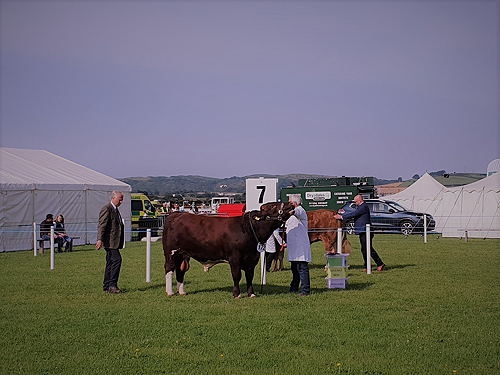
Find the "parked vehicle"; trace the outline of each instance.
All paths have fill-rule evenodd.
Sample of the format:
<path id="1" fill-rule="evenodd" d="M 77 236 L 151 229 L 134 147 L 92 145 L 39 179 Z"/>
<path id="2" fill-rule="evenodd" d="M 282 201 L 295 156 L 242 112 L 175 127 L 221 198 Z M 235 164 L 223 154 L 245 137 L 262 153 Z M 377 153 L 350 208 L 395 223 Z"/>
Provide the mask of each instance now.
<path id="1" fill-rule="evenodd" d="M 151 202 L 156 210 L 156 214 L 161 216 L 162 215 L 167 215 L 168 213 L 168 212 L 165 206 L 158 200 L 154 200 Z"/>
<path id="2" fill-rule="evenodd" d="M 131 223 L 133 232 L 132 233 L 132 240 L 139 240 L 146 236 L 146 229 L 152 229 L 152 236 L 156 236 L 159 225 L 156 209 L 148 197 L 145 194 L 133 193 L 131 195 Z"/>
<path id="3" fill-rule="evenodd" d="M 217 212 L 219 205 L 224 204 L 233 204 L 234 202 L 234 197 L 230 197 L 220 196 L 219 197 L 215 197 L 211 198 L 211 205 L 212 213 L 217 213 Z"/>
<path id="4" fill-rule="evenodd" d="M 242 203 L 235 203 L 231 204 L 220 204 L 217 210 L 217 215 L 219 216 L 234 217 L 239 216 L 243 216 L 245 213 L 246 208 L 246 204 Z"/>
<path id="5" fill-rule="evenodd" d="M 409 211 L 399 204 L 393 201 L 378 199 L 366 199 L 365 202 L 369 206 L 372 224 L 371 228 L 375 231 L 399 231 L 406 236 L 413 233 L 423 233 L 424 221 L 424 215 L 427 215 L 427 231 L 432 231 L 435 227 L 435 222 L 432 216 L 427 214 Z M 339 209 L 339 213 L 352 212 L 356 207 L 355 203 L 352 201 L 345 204 Z M 344 225 L 350 235 L 354 232 L 354 220 L 348 220 Z"/>

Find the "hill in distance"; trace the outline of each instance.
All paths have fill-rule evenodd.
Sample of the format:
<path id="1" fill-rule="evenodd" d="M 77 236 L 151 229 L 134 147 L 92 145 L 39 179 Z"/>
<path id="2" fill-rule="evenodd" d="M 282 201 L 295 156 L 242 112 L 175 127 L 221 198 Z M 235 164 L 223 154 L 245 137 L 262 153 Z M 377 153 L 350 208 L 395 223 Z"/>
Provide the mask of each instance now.
<path id="1" fill-rule="evenodd" d="M 131 186 L 133 192 L 143 191 L 155 195 L 166 195 L 176 193 L 195 193 L 199 192 L 214 193 L 244 193 L 246 188 L 246 179 L 263 177 L 266 178 L 278 178 L 278 188 L 294 185 L 298 185 L 299 179 L 312 178 L 321 178 L 338 177 L 324 175 L 302 174 L 270 175 L 268 174 L 256 174 L 241 177 L 235 176 L 227 178 L 217 178 L 191 175 L 169 176 L 128 177 L 119 179 Z M 383 180 L 375 179 L 375 184 L 381 184 L 395 182 L 398 180 Z"/>
<path id="2" fill-rule="evenodd" d="M 447 173 L 431 172 L 430 175 L 440 183 L 447 187 L 453 187 L 466 185 L 477 181 L 487 176 L 485 174 L 477 173 Z M 414 183 L 417 179 L 411 179 L 401 183 L 401 186 L 407 187 Z"/>

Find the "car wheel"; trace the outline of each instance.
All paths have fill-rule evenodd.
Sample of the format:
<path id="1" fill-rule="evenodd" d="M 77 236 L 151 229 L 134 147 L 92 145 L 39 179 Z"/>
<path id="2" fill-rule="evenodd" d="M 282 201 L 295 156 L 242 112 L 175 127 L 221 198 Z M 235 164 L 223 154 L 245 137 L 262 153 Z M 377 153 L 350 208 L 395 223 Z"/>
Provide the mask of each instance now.
<path id="1" fill-rule="evenodd" d="M 412 222 L 410 221 L 405 221 L 401 223 L 401 225 L 400 229 L 402 234 L 406 236 L 410 235 L 412 232 L 414 228 L 414 226 Z"/>
<path id="2" fill-rule="evenodd" d="M 354 222 L 352 221 L 348 222 L 347 222 L 345 226 L 346 228 L 346 232 L 351 235 L 352 233 L 353 235 L 355 231 L 354 228 Z"/>

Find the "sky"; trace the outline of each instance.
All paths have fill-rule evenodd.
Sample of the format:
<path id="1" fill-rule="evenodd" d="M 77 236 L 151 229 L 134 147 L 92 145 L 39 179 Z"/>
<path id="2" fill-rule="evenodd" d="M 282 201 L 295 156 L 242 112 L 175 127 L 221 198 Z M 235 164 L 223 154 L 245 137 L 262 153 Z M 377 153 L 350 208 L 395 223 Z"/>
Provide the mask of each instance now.
<path id="1" fill-rule="evenodd" d="M 492 0 L 288 1 L 281 0 L 239 1 L 47 1 L 0 1 L 0 146 L 5 147 L 43 149 L 113 177 L 195 175 L 214 177 L 298 173 L 406 179 L 426 171 L 469 172 L 485 173 L 488 162 L 500 156 L 499 30 L 500 2 Z"/>

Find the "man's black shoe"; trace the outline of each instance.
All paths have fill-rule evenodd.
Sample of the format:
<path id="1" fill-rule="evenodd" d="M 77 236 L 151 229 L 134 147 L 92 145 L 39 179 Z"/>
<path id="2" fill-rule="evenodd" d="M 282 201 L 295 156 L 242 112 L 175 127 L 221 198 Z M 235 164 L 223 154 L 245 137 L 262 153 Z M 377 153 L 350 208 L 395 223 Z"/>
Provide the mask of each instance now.
<path id="1" fill-rule="evenodd" d="M 111 287 L 109 288 L 108 288 L 107 292 L 113 294 L 117 294 L 122 293 L 121 289 L 120 289 L 117 287 Z"/>

